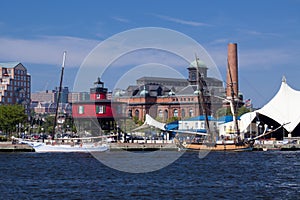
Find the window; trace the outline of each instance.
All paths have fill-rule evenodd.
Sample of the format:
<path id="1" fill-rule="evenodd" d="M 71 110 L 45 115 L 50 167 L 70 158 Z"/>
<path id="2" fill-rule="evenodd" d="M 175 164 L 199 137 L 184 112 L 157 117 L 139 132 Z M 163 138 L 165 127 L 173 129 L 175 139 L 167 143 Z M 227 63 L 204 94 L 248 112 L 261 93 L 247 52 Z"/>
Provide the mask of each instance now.
<path id="1" fill-rule="evenodd" d="M 163 111 L 161 110 L 159 110 L 158 114 L 159 118 L 163 119 Z"/>
<path id="2" fill-rule="evenodd" d="M 202 120 L 200 129 L 205 129 L 205 124 Z"/>
<path id="3" fill-rule="evenodd" d="M 139 110 L 135 110 L 135 116 L 138 117 L 139 117 Z"/>
<path id="4" fill-rule="evenodd" d="M 100 99 L 100 94 L 96 94 L 96 99 Z"/>
<path id="5" fill-rule="evenodd" d="M 178 117 L 178 111 L 179 110 L 175 109 L 173 115 L 174 117 Z"/>
<path id="6" fill-rule="evenodd" d="M 104 114 L 106 111 L 106 106 L 104 105 L 98 105 L 100 106 L 96 106 L 96 113 L 99 114 Z"/>
<path id="7" fill-rule="evenodd" d="M 189 129 L 189 126 L 187 122 L 185 122 L 185 129 Z"/>
<path id="8" fill-rule="evenodd" d="M 79 114 L 83 114 L 84 112 L 84 106 L 79 106 L 78 108 L 78 112 Z"/>
<path id="9" fill-rule="evenodd" d="M 193 114 L 193 109 L 190 109 L 189 112 L 189 117 L 193 117 L 194 113 Z"/>
<path id="10" fill-rule="evenodd" d="M 128 117 L 132 117 L 132 110 L 129 110 L 128 113 Z"/>
<path id="11" fill-rule="evenodd" d="M 167 120 L 168 118 L 168 110 L 165 110 L 164 113 L 164 120 Z"/>
<path id="12" fill-rule="evenodd" d="M 198 129 L 199 129 L 199 125 L 198 122 L 195 122 L 195 128 Z"/>

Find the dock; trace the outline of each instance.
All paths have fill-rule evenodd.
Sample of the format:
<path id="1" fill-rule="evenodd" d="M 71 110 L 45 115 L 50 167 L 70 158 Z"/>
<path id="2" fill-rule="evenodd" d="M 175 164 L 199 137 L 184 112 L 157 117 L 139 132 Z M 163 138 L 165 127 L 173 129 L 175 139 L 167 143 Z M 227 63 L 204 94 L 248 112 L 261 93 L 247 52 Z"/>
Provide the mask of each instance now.
<path id="1" fill-rule="evenodd" d="M 271 150 L 270 151 L 274 150 L 283 151 L 296 151 L 300 150 L 300 145 L 298 144 L 289 144 L 278 146 L 278 145 L 262 144 L 260 145 L 254 145 L 253 150 L 256 151 L 267 151 Z"/>
<path id="2" fill-rule="evenodd" d="M 178 151 L 178 148 L 175 143 L 110 143 L 110 150 L 113 151 L 125 150 L 128 151 L 154 151 L 158 150 L 165 151 Z"/>
<path id="3" fill-rule="evenodd" d="M 122 150 L 131 151 L 154 151 L 158 150 L 165 151 L 177 151 L 178 147 L 173 143 L 151 142 L 153 143 L 109 143 L 110 149 L 112 151 L 118 151 Z M 30 146 L 26 144 L 12 144 L 12 142 L 0 142 L 0 152 L 35 152 L 35 150 Z"/>
<path id="4" fill-rule="evenodd" d="M 14 144 L 11 142 L 0 142 L 0 152 L 34 152 L 34 149 L 28 145 L 24 144 Z"/>
<path id="5" fill-rule="evenodd" d="M 174 143 L 155 143 L 151 142 L 153 143 L 109 143 L 110 149 L 112 151 L 119 151 L 123 150 L 130 151 L 158 151 L 156 150 L 165 151 L 178 151 L 178 146 Z M 300 144 L 296 143 L 297 144 L 286 144 L 282 145 L 272 144 L 254 144 L 253 151 L 275 151 L 273 150 L 280 151 L 299 151 L 300 149 Z M 36 151 L 30 146 L 25 144 L 14 144 L 11 142 L 0 142 L 0 152 L 32 152 Z"/>
<path id="6" fill-rule="evenodd" d="M 295 138 L 295 137 L 293 138 L 287 138 L 287 140 L 285 142 L 281 140 L 282 141 L 270 140 L 263 140 L 259 141 L 259 140 L 254 143 L 254 147 L 253 150 L 256 151 L 268 151 L 268 150 L 272 151 L 276 150 L 283 151 L 295 151 L 300 150 L 300 138 Z"/>

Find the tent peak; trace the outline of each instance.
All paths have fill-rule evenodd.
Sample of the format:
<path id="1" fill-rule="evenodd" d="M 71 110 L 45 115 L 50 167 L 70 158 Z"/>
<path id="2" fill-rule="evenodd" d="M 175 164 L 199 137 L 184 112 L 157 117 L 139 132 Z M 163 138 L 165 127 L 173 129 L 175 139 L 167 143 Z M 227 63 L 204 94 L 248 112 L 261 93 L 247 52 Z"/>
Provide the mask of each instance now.
<path id="1" fill-rule="evenodd" d="M 286 83 L 286 77 L 284 75 L 282 78 L 282 82 L 285 83 Z"/>

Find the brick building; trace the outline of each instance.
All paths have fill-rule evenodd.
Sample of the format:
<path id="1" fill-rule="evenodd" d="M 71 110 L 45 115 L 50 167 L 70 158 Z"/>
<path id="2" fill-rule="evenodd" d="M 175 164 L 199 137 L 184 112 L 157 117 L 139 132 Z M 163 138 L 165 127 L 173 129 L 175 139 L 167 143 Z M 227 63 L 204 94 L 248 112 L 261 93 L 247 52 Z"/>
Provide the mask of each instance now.
<path id="1" fill-rule="evenodd" d="M 131 85 L 125 90 L 114 90 L 112 99 L 116 102 L 123 102 L 127 104 L 126 112 L 128 117 L 136 117 L 143 122 L 145 114 L 149 114 L 153 117 L 165 121 L 173 117 L 181 119 L 189 118 L 203 114 L 203 109 L 200 105 L 199 100 L 200 102 L 199 96 L 197 93 L 198 84 L 197 79 L 201 76 L 206 84 L 204 87 L 204 101 L 209 110 L 209 115 L 214 114 L 223 104 L 219 98 L 215 98 L 215 96 L 225 97 L 225 91 L 222 81 L 215 78 L 209 77 L 207 75 L 208 68 L 201 60 L 197 59 L 188 66 L 189 79 L 168 78 L 158 77 L 143 77 L 137 80 L 137 85 Z"/>
<path id="2" fill-rule="evenodd" d="M 7 63 L 0 63 L 0 104 L 21 104 L 24 106 L 26 114 L 29 115 L 30 113 L 30 105 L 31 83 L 31 77 L 26 68 L 19 62 L 9 62 Z"/>

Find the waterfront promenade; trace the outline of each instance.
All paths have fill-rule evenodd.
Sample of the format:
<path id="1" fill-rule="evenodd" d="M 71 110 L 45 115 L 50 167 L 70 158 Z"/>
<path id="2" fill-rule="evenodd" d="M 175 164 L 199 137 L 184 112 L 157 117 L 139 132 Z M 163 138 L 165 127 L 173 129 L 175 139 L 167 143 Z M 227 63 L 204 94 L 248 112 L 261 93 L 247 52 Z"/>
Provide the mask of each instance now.
<path id="1" fill-rule="evenodd" d="M 24 144 L 12 144 L 12 142 L 0 142 L 0 152 L 34 152 L 34 149 L 28 145 Z"/>
<path id="2" fill-rule="evenodd" d="M 178 150 L 177 146 L 173 143 L 164 143 L 160 141 L 157 141 L 154 143 L 110 143 L 109 142 L 110 150 L 115 151 L 121 150 L 134 151 L 145 151 L 164 150 L 166 151 L 171 150 Z M 12 144 L 12 142 L 0 142 L 0 152 L 34 152 L 34 149 L 28 145 L 24 144 Z"/>
<path id="3" fill-rule="evenodd" d="M 175 143 L 164 143 L 160 141 L 155 141 L 157 142 L 147 143 L 109 143 L 110 150 L 115 151 L 125 150 L 128 151 L 153 151 L 157 150 L 168 151 L 175 151 L 179 150 Z M 277 146 L 279 145 L 269 144 L 255 144 L 253 150 L 256 151 L 271 151 L 275 150 L 284 151 L 291 151 L 300 150 L 300 144 L 296 143 L 297 144 L 288 144 Z M 0 142 L 0 152 L 34 152 L 34 149 L 28 145 L 24 144 L 12 144 L 12 142 Z"/>

